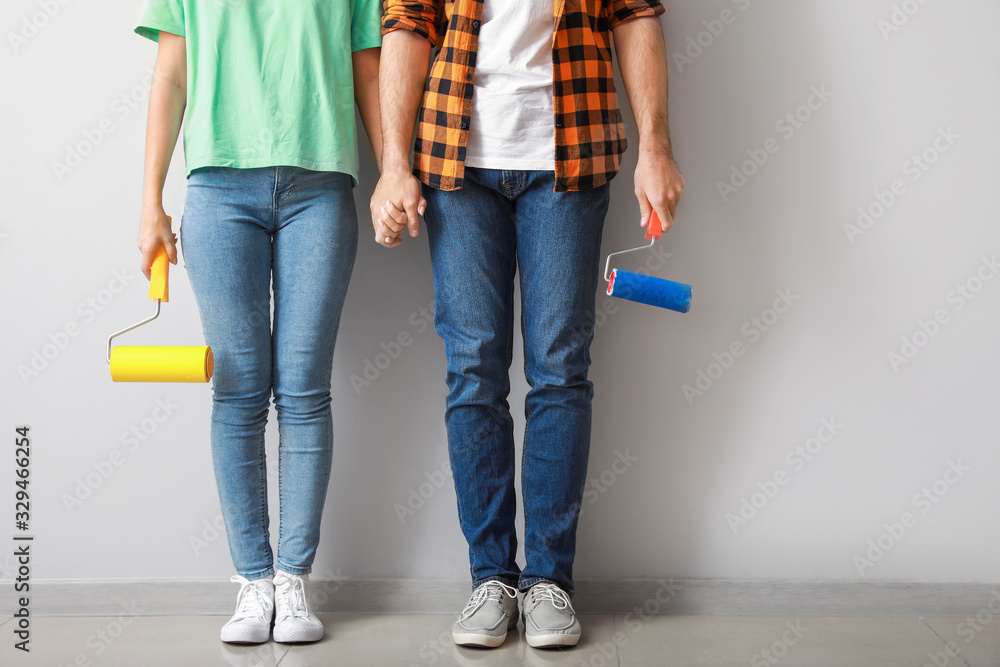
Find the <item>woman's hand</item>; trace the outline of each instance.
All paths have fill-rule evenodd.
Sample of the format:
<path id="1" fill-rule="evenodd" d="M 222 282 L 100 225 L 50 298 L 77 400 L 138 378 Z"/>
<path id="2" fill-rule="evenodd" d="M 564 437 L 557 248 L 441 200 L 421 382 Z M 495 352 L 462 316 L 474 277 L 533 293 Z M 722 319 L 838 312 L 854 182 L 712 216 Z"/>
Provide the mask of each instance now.
<path id="1" fill-rule="evenodd" d="M 140 221 L 139 232 L 137 238 L 137 245 L 142 255 L 140 269 L 148 281 L 150 277 L 150 267 L 157 251 L 161 246 L 165 247 L 169 261 L 173 264 L 177 265 L 176 235 L 172 232 L 171 219 L 164 211 L 162 206 L 151 206 L 143 210 Z"/>

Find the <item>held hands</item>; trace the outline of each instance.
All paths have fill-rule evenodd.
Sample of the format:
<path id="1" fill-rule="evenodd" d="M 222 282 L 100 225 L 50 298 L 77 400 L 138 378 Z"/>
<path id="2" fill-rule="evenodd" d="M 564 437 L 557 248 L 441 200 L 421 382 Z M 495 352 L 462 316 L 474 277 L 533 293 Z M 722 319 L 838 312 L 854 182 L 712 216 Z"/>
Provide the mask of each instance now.
<path id="1" fill-rule="evenodd" d="M 419 235 L 419 215 L 423 215 L 428 202 L 420 195 L 420 182 L 408 171 L 383 173 L 370 200 L 370 210 L 376 242 L 388 248 L 396 247 L 402 243 L 401 233 L 407 228 L 411 237 Z M 634 178 L 635 192 L 641 212 L 641 225 L 645 227 L 653 209 L 657 212 L 664 233 L 672 226 L 685 181 L 676 162 L 668 150 L 650 151 L 642 150 L 640 154 Z"/>
<path id="2" fill-rule="evenodd" d="M 427 203 L 420 193 L 420 183 L 409 171 L 383 172 L 370 201 L 370 210 L 376 242 L 388 248 L 396 247 L 402 243 L 401 233 L 408 228 L 410 237 L 418 237 L 420 222 L 418 217 L 424 213 Z"/>
<path id="3" fill-rule="evenodd" d="M 641 216 L 641 225 L 644 227 L 649 219 L 651 211 L 655 210 L 661 222 L 663 232 L 667 232 L 674 222 L 676 210 L 685 182 L 677 164 L 668 150 L 649 151 L 641 149 L 634 177 L 635 194 L 638 200 Z"/>
<path id="4" fill-rule="evenodd" d="M 157 251 L 161 245 L 165 247 L 169 261 L 173 264 L 177 264 L 176 234 L 171 231 L 171 218 L 165 214 L 162 206 L 145 207 L 141 215 L 139 232 L 137 238 L 137 245 L 142 255 L 140 266 L 142 272 L 146 279 L 150 280 L 150 266 Z"/>

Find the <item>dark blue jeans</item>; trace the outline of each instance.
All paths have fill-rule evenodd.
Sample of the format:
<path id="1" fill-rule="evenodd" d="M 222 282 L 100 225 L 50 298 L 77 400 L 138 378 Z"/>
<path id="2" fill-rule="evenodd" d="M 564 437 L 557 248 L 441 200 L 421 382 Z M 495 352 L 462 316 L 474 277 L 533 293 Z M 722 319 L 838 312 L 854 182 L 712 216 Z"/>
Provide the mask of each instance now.
<path id="1" fill-rule="evenodd" d="M 609 186 L 577 192 L 553 193 L 554 172 L 508 171 L 466 168 L 464 188 L 453 192 L 423 188 L 428 204 L 425 214 L 433 266 L 435 290 L 435 326 L 446 347 L 448 392 L 446 411 L 449 452 L 455 482 L 461 527 L 468 542 L 474 587 L 490 579 L 525 590 L 539 581 L 551 581 L 571 593 L 577 527 L 589 453 L 593 388 L 588 376 L 593 335 L 601 237 L 609 200 Z M 508 397 L 514 321 L 513 291 L 516 268 L 520 275 L 522 331 L 525 351 L 525 375 L 530 387 L 525 403 L 526 425 L 522 462 L 522 489 L 525 518 L 525 566 L 522 572 L 516 562 L 515 446 Z"/>

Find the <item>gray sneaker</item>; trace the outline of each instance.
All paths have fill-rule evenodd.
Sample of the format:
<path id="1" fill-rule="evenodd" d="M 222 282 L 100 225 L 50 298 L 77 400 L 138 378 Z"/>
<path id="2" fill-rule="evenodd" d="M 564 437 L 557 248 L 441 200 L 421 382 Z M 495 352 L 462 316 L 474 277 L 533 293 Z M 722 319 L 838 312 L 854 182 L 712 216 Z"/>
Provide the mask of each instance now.
<path id="1" fill-rule="evenodd" d="M 452 630 L 454 642 L 458 645 L 491 648 L 500 646 L 505 640 L 508 630 L 516 625 L 518 620 L 517 590 L 495 580 L 485 582 L 476 588 Z"/>
<path id="2" fill-rule="evenodd" d="M 575 646 L 581 637 L 581 625 L 577 619 L 567 593 L 557 586 L 548 582 L 541 582 L 531 587 L 525 595 L 524 604 L 525 637 L 529 646 L 536 648 L 549 648 Z"/>

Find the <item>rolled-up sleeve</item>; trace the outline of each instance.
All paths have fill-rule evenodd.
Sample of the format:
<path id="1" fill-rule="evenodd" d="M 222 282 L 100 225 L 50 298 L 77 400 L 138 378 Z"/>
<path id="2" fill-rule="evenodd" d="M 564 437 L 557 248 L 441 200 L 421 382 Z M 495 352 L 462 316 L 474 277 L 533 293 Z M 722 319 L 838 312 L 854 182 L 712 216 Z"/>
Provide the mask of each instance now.
<path id="1" fill-rule="evenodd" d="M 611 30 L 624 21 L 641 17 L 654 17 L 663 14 L 665 9 L 659 0 L 613 0 L 610 4 L 610 9 L 606 18 Z"/>
<path id="2" fill-rule="evenodd" d="M 140 9 L 140 16 L 135 31 L 139 35 L 158 42 L 160 32 L 166 32 L 185 37 L 185 22 L 184 9 L 182 0 L 144 0 Z"/>
<path id="3" fill-rule="evenodd" d="M 408 30 L 428 40 L 433 45 L 437 43 L 437 27 L 436 23 L 438 11 L 436 2 L 427 1 L 423 2 L 408 2 L 404 0 L 385 0 L 381 32 L 383 36 L 395 30 Z"/>

